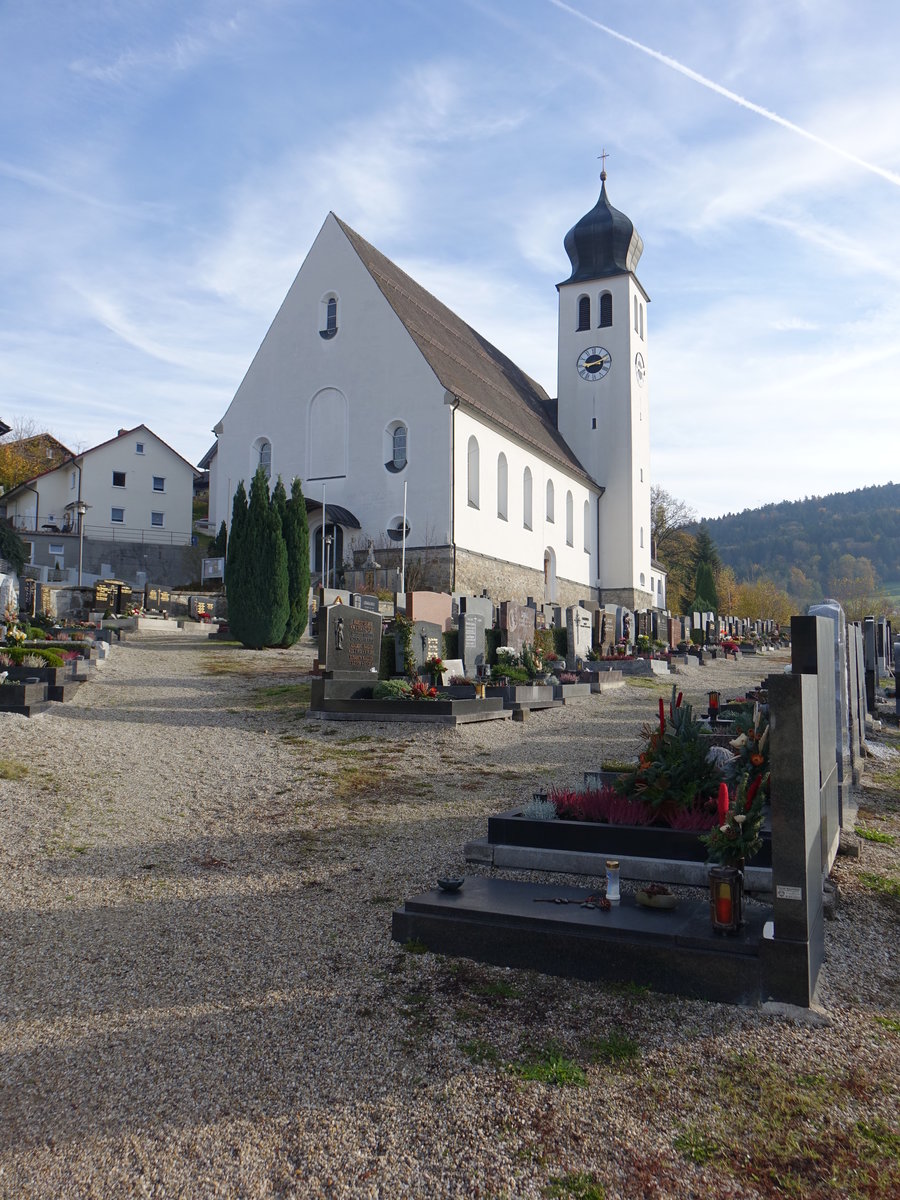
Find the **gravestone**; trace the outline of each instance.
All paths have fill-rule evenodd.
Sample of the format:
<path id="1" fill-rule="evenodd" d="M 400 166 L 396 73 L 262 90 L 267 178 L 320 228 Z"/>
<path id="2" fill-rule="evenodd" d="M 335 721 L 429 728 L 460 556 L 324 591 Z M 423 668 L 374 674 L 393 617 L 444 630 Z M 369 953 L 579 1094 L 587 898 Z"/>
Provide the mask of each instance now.
<path id="1" fill-rule="evenodd" d="M 819 972 L 824 958 L 824 923 L 818 753 L 818 697 L 815 677 L 804 674 L 784 674 L 767 678 L 770 710 L 772 795 L 778 798 L 772 806 L 772 926 L 759 945 L 764 991 L 794 1005 L 809 1006 L 814 1000 Z"/>
<path id="2" fill-rule="evenodd" d="M 870 616 L 864 619 L 863 627 L 865 683 L 866 699 L 868 711 L 874 714 L 876 707 L 876 692 L 878 671 L 877 658 L 875 618 Z"/>
<path id="3" fill-rule="evenodd" d="M 380 612 L 379 601 L 378 596 L 362 593 L 353 593 L 351 596 L 351 606 L 363 609 L 370 612 Z"/>
<path id="4" fill-rule="evenodd" d="M 145 592 L 145 606 L 148 610 L 161 612 L 168 614 L 172 609 L 172 598 L 169 589 L 154 585 L 147 588 Z"/>
<path id="5" fill-rule="evenodd" d="M 122 614 L 132 602 L 133 590 L 129 584 L 121 580 L 109 579 L 100 579 L 94 586 L 94 601 L 93 606 L 95 610 L 104 610 L 108 609 L 117 614 Z"/>
<path id="6" fill-rule="evenodd" d="M 328 588 L 321 587 L 318 589 L 319 595 L 319 608 L 324 608 L 339 603 L 350 606 L 351 594 L 349 590 Z"/>
<path id="7" fill-rule="evenodd" d="M 459 614 L 480 615 L 484 623 L 484 629 L 491 629 L 494 623 L 495 609 L 494 603 L 489 597 L 462 595 L 459 598 Z"/>
<path id="8" fill-rule="evenodd" d="M 425 673 L 427 660 L 436 657 L 442 658 L 442 627 L 434 622 L 413 621 L 410 643 L 410 648 L 417 673 Z M 400 636 L 398 632 L 395 636 L 395 668 L 398 674 L 405 674 L 404 649 Z"/>
<path id="9" fill-rule="evenodd" d="M 851 779 L 854 786 L 859 785 L 862 766 L 865 723 L 864 688 L 863 675 L 861 664 L 861 646 L 860 631 L 858 622 L 847 623 L 848 693 L 849 735 L 850 747 Z"/>
<path id="10" fill-rule="evenodd" d="M 815 675 L 817 683 L 818 732 L 819 746 L 818 757 L 822 863 L 823 874 L 829 873 L 837 853 L 840 831 L 840 816 L 835 746 L 837 742 L 834 662 L 834 641 L 833 624 L 824 617 L 812 615 L 791 617 L 791 659 L 793 674 Z"/>
<path id="11" fill-rule="evenodd" d="M 445 669 L 443 676 L 443 683 L 448 684 L 454 677 L 461 677 L 465 675 L 464 665 L 462 659 L 444 659 Z"/>
<path id="12" fill-rule="evenodd" d="M 212 619 L 217 616 L 218 602 L 216 597 L 200 597 L 192 594 L 189 598 L 189 614 L 193 619 L 208 618 Z"/>
<path id="13" fill-rule="evenodd" d="M 437 624 L 443 632 L 454 628 L 452 614 L 453 603 L 451 594 L 423 590 L 421 591 L 407 591 L 406 596 L 406 615 L 411 620 Z"/>
<path id="14" fill-rule="evenodd" d="M 516 655 L 520 654 L 525 643 L 533 643 L 535 630 L 534 617 L 534 609 L 513 601 L 503 601 L 500 605 L 500 627 L 503 632 L 502 644 L 509 647 Z"/>
<path id="15" fill-rule="evenodd" d="M 637 632 L 638 636 L 651 637 L 651 629 L 650 612 L 647 610 L 642 610 L 636 613 L 637 623 Z"/>
<path id="16" fill-rule="evenodd" d="M 895 714 L 900 718 L 900 687 L 896 686 L 897 681 L 900 681 L 900 641 L 893 642 L 893 660 L 895 680 Z"/>
<path id="17" fill-rule="evenodd" d="M 462 612 L 458 618 L 459 626 L 458 648 L 463 660 L 464 674 L 470 678 L 474 678 L 478 667 L 485 664 L 485 627 L 484 620 L 481 614 L 474 612 Z"/>
<path id="18" fill-rule="evenodd" d="M 592 619 L 589 611 L 579 606 L 571 606 L 566 609 L 567 647 L 567 665 L 570 670 L 575 668 L 577 659 L 585 660 L 592 646 Z"/>
<path id="19" fill-rule="evenodd" d="M 319 611 L 318 632 L 318 655 L 320 667 L 335 678 L 363 677 L 373 681 L 377 679 L 380 662 L 382 623 L 380 614 L 342 604 L 329 606 Z"/>
<path id="20" fill-rule="evenodd" d="M 850 769 L 850 719 L 849 714 L 846 621 L 844 612 L 838 601 L 827 599 L 821 604 L 809 606 L 809 615 L 826 618 L 832 623 L 835 679 L 836 731 L 836 756 L 839 812 L 842 826 L 845 781 Z"/>

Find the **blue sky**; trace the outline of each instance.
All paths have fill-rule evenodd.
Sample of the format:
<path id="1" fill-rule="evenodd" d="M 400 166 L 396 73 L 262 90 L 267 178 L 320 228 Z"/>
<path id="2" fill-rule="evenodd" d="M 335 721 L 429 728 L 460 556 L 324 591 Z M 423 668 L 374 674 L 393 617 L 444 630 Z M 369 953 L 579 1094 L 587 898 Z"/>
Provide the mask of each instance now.
<path id="1" fill-rule="evenodd" d="M 533 0 L 214 0 L 5 1 L 0 12 L 0 417 L 30 417 L 72 446 L 90 446 L 141 420 L 194 462 L 202 455 L 328 210 L 332 209 L 556 394 L 556 283 L 568 274 L 563 234 L 597 200 L 601 149 L 607 148 L 610 201 L 633 219 L 646 244 L 639 277 L 652 298 L 648 319 L 653 479 L 705 515 L 900 479 L 897 411 L 900 376 L 900 7 L 883 0 L 754 0 L 754 4 Z"/>

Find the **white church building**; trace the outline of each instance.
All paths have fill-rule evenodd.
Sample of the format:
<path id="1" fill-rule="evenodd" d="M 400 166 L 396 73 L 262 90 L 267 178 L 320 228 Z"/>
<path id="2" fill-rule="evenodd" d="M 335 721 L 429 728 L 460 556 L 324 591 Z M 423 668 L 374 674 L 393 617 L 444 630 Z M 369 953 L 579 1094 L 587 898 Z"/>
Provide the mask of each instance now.
<path id="1" fill-rule="evenodd" d="M 404 491 L 407 503 L 405 551 L 409 563 L 424 555 L 429 563 L 429 585 L 444 590 L 568 604 L 584 598 L 633 608 L 664 607 L 665 572 L 651 561 L 647 317 L 648 298 L 635 273 L 643 245 L 631 221 L 608 202 L 604 172 L 599 201 L 564 237 L 572 273 L 559 287 L 558 399 L 553 399 L 508 358 L 332 213 L 328 215 L 222 420 L 216 426 L 217 443 L 209 454 L 211 526 L 230 520 L 232 497 L 240 479 L 247 485 L 259 464 L 286 482 L 299 475 L 310 512 L 311 566 L 321 572 L 325 503 L 327 543 L 336 562 L 362 561 L 370 539 L 381 565 L 398 563 L 403 536 Z"/>

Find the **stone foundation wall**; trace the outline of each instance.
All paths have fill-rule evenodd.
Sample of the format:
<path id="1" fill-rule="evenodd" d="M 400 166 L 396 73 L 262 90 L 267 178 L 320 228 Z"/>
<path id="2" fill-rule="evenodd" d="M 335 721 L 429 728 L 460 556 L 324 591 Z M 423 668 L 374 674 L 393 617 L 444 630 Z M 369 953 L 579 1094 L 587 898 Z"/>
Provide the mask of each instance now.
<path id="1" fill-rule="evenodd" d="M 524 603 L 529 596 L 542 604 L 544 595 L 544 580 L 543 571 L 525 567 L 461 549 L 457 553 L 455 591 L 478 595 L 485 589 L 494 600 L 510 599 Z M 577 603 L 583 599 L 596 599 L 596 590 L 587 585 L 558 577 L 554 602 L 563 607 Z"/>
<path id="2" fill-rule="evenodd" d="M 622 606 L 634 611 L 650 609 L 656 607 L 652 593 L 636 588 L 604 588 L 600 589 L 599 599 L 601 604 L 611 606 Z"/>

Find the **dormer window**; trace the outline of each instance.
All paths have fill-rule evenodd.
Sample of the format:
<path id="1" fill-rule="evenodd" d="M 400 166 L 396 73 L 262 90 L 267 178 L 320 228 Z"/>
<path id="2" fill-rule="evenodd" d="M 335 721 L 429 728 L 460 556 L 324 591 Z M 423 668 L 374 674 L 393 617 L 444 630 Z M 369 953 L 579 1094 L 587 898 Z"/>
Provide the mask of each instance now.
<path id="1" fill-rule="evenodd" d="M 326 340 L 333 338 L 336 334 L 338 329 L 337 316 L 338 305 L 337 298 L 333 295 L 325 298 L 322 305 L 322 324 L 319 331 L 321 337 Z"/>

